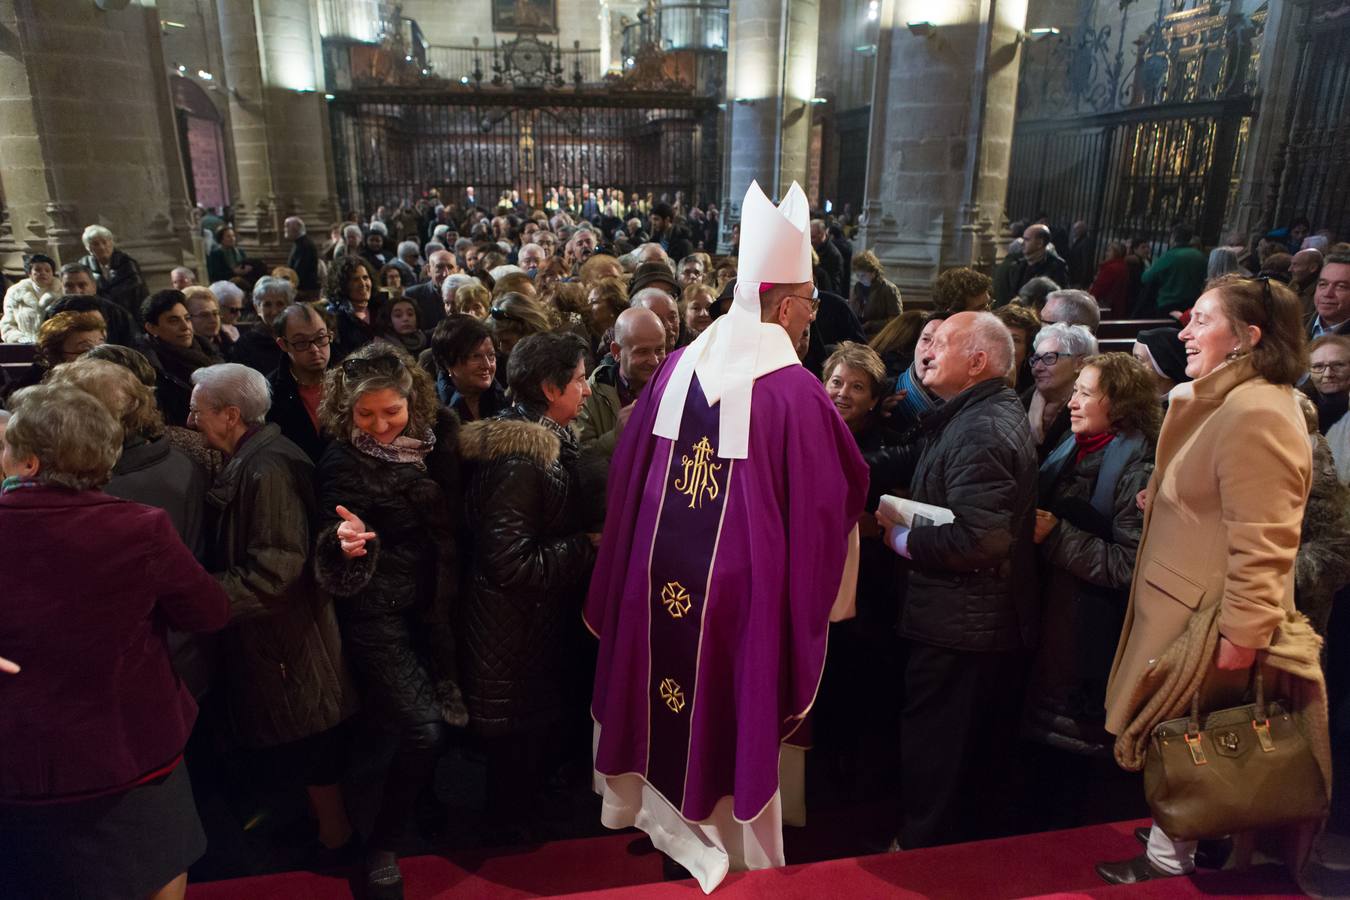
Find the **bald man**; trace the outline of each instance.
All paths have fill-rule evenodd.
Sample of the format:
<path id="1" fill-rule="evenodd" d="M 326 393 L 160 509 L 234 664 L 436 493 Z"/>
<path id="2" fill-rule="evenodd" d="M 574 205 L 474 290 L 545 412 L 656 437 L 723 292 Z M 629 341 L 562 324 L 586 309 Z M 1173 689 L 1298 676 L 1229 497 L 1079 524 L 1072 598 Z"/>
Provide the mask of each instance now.
<path id="1" fill-rule="evenodd" d="M 442 288 L 445 281 L 450 275 L 459 271 L 457 259 L 452 251 L 441 249 L 434 252 L 429 256 L 426 266 L 428 280 L 405 290 L 404 296 L 417 303 L 419 311 L 419 319 L 424 330 L 429 330 L 445 317 L 444 303 L 442 297 Z"/>
<path id="2" fill-rule="evenodd" d="M 677 303 L 673 297 L 662 288 L 653 286 L 641 289 L 630 299 L 630 307 L 648 309 L 655 314 L 664 325 L 666 333 L 666 354 L 673 352 L 678 344 L 680 333 L 680 317 Z"/>
<path id="3" fill-rule="evenodd" d="M 910 443 L 877 452 L 868 459 L 875 483 L 907 486 L 912 500 L 950 510 L 955 519 L 947 525 L 913 519 L 910 528 L 879 511 L 887 546 L 909 560 L 908 590 L 898 630 L 908 645 L 899 762 L 903 803 L 902 828 L 893 846 L 910 849 L 969 840 L 987 816 L 976 804 L 997 802 L 1005 753 L 999 736 L 1016 731 L 1025 660 L 1038 630 L 1034 546 L 1037 458 L 1024 408 L 1004 379 L 1013 359 L 1013 341 L 1005 325 L 989 312 L 961 312 L 945 320 L 924 352 L 922 383 L 945 403 L 922 421 L 917 437 Z"/>
<path id="4" fill-rule="evenodd" d="M 584 449 L 593 448 L 608 457 L 612 456 L 616 442 L 641 391 L 666 356 L 667 329 L 657 314 L 647 309 L 635 307 L 622 311 L 615 321 L 613 341 L 609 349 L 614 360 L 599 365 L 590 378 L 591 396 L 587 398 L 574 425 Z"/>

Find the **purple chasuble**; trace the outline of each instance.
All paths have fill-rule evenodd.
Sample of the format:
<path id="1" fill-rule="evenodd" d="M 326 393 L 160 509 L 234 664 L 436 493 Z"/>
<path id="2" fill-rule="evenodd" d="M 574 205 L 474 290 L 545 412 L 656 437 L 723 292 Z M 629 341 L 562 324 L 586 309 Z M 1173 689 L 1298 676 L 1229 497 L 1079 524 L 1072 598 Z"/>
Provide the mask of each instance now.
<path id="1" fill-rule="evenodd" d="M 796 732 L 814 701 L 825 659 L 829 616 L 843 576 L 848 536 L 864 510 L 869 475 L 854 440 L 816 378 L 800 366 L 789 366 L 755 380 L 747 460 L 718 458 L 719 408 L 708 404 L 696 376 L 687 397 L 678 441 L 651 434 L 659 403 L 682 349 L 667 359 L 644 390 L 616 448 L 610 471 L 606 527 L 585 609 L 586 623 L 601 640 L 591 713 L 601 727 L 595 767 L 603 775 L 639 774 L 689 821 L 707 819 L 720 797 L 733 796 L 735 818 L 748 822 L 763 810 L 778 789 L 779 745 Z"/>

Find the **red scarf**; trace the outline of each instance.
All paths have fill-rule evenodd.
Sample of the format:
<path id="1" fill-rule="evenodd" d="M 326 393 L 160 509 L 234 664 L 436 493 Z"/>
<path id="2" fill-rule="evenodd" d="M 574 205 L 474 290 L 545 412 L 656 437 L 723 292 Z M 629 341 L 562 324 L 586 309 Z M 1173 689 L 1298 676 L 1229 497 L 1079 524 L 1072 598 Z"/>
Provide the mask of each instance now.
<path id="1" fill-rule="evenodd" d="M 1107 446 L 1113 439 L 1115 435 L 1111 432 L 1105 432 L 1094 435 L 1089 435 L 1078 433 L 1074 433 L 1077 449 L 1074 459 L 1075 467 L 1088 455 L 1096 452 Z"/>

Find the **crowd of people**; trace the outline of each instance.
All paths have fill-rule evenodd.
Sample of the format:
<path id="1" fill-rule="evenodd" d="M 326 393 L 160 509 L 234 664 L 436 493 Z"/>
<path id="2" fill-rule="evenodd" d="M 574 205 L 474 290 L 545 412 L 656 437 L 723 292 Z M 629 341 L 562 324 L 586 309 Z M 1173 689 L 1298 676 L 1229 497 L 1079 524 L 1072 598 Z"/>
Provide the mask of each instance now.
<path id="1" fill-rule="evenodd" d="M 336 225 L 317 243 L 299 218 L 286 219 L 287 266 L 249 258 L 228 220 L 212 216 L 205 284 L 186 266 L 154 293 L 105 227 L 85 229 L 86 258 L 64 265 L 37 253 L 5 296 L 0 338 L 34 345 L 35 360 L 0 386 L 0 545 L 10 559 L 0 649 L 0 844 L 23 848 L 8 861 L 17 896 L 184 896 L 187 870 L 206 850 L 188 771 L 206 751 L 264 760 L 309 800 L 319 862 L 361 862 L 368 897 L 401 897 L 399 861 L 441 755 L 466 740 L 486 756 L 485 826 L 496 844 L 522 839 L 546 782 L 588 768 L 595 648 L 580 611 L 606 522 L 606 486 L 625 429 L 666 358 L 732 310 L 738 235 L 727 252 L 717 209 L 586 187 L 550 189 L 537 209 L 513 192 L 486 208 L 470 188 Z M 893 740 L 895 828 L 879 842 L 905 850 L 985 836 L 1007 825 L 987 808 L 1020 782 L 1009 766 L 1056 771 L 1064 798 L 1092 791 L 1091 767 L 1110 762 L 1116 737 L 1142 726 L 1135 682 L 1202 613 L 1217 611 L 1217 670 L 1205 702 L 1229 703 L 1288 612 L 1298 608 L 1324 636 L 1350 568 L 1350 252 L 1305 223 L 1204 254 L 1184 225 L 1155 262 L 1148 242 L 1109 245 L 1101 262 L 1082 259 L 1083 223 L 1059 238 L 1048 221 L 1024 225 L 993 275 L 954 267 L 936 278 L 931 309 L 908 309 L 874 252 L 857 251 L 841 222 L 813 218 L 809 327 L 791 337 L 800 363 L 818 378 L 870 471 L 855 619 L 833 623 L 815 727 L 819 746 L 844 768 L 871 759 L 862 746 Z M 346 797 L 354 728 L 386 733 L 391 749 L 373 774 L 381 797 L 369 828 L 355 828 Z M 1109 882 L 1126 883 L 1194 870 L 1197 846 L 1151 829 L 1140 858 L 1098 868 Z M 1157 318 L 1127 352 L 1101 352 L 1097 336 L 1103 318 Z M 952 510 L 953 524 L 923 527 L 887 512 L 885 493 Z M 210 751 L 188 745 L 200 706 L 216 738 Z"/>

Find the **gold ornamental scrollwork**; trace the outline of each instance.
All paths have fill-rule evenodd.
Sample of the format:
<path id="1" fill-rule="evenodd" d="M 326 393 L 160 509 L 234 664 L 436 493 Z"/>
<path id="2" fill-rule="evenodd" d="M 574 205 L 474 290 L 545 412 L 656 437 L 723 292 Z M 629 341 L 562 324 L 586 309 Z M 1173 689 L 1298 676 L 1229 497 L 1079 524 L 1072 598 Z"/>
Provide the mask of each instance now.
<path id="1" fill-rule="evenodd" d="M 664 678 L 659 687 L 660 695 L 668 708 L 673 712 L 679 714 L 685 706 L 685 698 L 681 687 L 673 678 Z"/>
<path id="2" fill-rule="evenodd" d="M 672 618 L 680 619 L 690 611 L 692 603 L 689 593 L 679 582 L 674 581 L 665 585 L 661 593 L 661 601 Z"/>
<path id="3" fill-rule="evenodd" d="M 689 498 L 689 508 L 700 508 L 705 500 L 714 500 L 719 496 L 721 489 L 716 477 L 724 465 L 712 463 L 711 459 L 715 451 L 706 435 L 692 447 L 693 455 L 683 454 L 681 458 L 682 471 L 673 484 L 673 489 Z"/>

